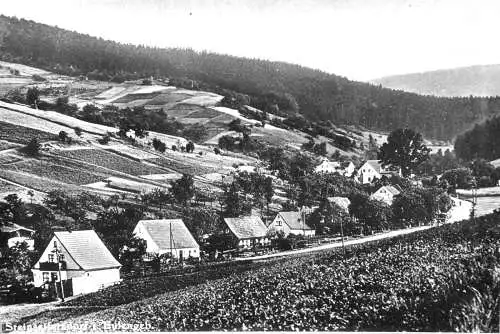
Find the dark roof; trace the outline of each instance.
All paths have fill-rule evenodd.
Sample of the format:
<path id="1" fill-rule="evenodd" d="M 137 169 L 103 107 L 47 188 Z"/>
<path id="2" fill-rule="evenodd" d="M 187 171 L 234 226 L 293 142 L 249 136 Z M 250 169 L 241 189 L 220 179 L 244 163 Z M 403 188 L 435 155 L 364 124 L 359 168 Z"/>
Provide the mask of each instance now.
<path id="1" fill-rule="evenodd" d="M 162 219 L 158 220 L 142 220 L 138 222 L 137 226 L 142 225 L 151 238 L 159 248 L 163 250 L 172 248 L 176 249 L 187 248 L 198 248 L 199 246 L 190 232 L 185 225 L 182 219 Z M 172 243 L 171 240 L 171 235 L 172 237 Z"/>
<path id="2" fill-rule="evenodd" d="M 83 231 L 61 232 L 54 232 L 55 236 L 60 243 L 67 251 L 75 262 L 84 270 L 91 270 L 121 267 L 120 263 L 117 261 L 98 236 L 93 230 L 81 230 Z"/>
<path id="3" fill-rule="evenodd" d="M 223 218 L 228 227 L 235 236 L 239 239 L 249 239 L 262 238 L 267 235 L 267 228 L 260 218 L 255 216 L 251 216 L 249 217 Z"/>
<path id="4" fill-rule="evenodd" d="M 288 212 L 279 212 L 285 223 L 293 230 L 312 230 L 312 228 L 307 225 L 307 224 L 303 222 L 303 218 L 300 212 L 290 211 Z"/>

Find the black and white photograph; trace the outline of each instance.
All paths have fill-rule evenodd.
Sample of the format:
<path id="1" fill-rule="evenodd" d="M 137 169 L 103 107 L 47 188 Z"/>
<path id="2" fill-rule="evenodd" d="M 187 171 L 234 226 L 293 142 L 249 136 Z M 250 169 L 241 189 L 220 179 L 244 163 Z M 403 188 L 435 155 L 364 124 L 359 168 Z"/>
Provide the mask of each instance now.
<path id="1" fill-rule="evenodd" d="M 500 333 L 500 0 L 0 0 L 0 333 L 147 332 L 283 332 L 306 331 L 349 332 L 417 332 Z"/>

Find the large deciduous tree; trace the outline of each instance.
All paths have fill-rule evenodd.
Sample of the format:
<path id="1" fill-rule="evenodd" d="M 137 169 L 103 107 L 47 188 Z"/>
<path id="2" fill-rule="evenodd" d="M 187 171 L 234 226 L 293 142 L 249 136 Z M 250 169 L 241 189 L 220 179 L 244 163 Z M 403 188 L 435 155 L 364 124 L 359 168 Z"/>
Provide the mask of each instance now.
<path id="1" fill-rule="evenodd" d="M 400 167 L 403 176 L 409 176 L 413 170 L 426 160 L 428 159 L 430 151 L 425 145 L 421 134 L 407 128 L 403 129 L 398 129 L 392 132 L 388 137 L 388 141 L 381 146 L 378 156 L 384 166 L 386 165 Z"/>

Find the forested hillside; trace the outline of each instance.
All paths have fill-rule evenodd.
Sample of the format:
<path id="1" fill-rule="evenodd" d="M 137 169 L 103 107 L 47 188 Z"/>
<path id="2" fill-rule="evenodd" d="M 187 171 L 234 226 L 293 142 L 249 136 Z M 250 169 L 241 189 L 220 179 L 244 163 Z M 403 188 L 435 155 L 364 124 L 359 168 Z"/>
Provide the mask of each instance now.
<path id="1" fill-rule="evenodd" d="M 455 148 L 457 156 L 466 160 L 481 158 L 488 160 L 494 160 L 500 158 L 500 117 L 497 116 L 477 125 L 472 129 L 457 137 L 455 144 Z"/>
<path id="2" fill-rule="evenodd" d="M 121 44 L 29 21 L 0 16 L 0 59 L 27 64 L 64 74 L 84 75 L 92 79 L 120 81 L 148 76 L 159 78 L 170 78 L 173 85 L 213 91 L 237 99 L 242 99 L 253 106 L 274 113 L 291 115 L 299 112 L 311 121 L 331 121 L 337 124 L 353 124 L 376 130 L 391 130 L 409 125 L 417 131 L 423 133 L 426 138 L 450 140 L 473 124 L 500 110 L 500 98 L 438 98 L 391 90 L 368 84 L 350 81 L 345 78 L 292 64 L 234 57 L 182 49 L 164 49 Z"/>
<path id="3" fill-rule="evenodd" d="M 406 74 L 386 77 L 371 81 L 376 84 L 380 84 L 387 88 L 398 89 L 419 94 L 450 97 L 469 96 L 495 96 L 500 95 L 500 65 L 480 65 L 419 73 Z"/>

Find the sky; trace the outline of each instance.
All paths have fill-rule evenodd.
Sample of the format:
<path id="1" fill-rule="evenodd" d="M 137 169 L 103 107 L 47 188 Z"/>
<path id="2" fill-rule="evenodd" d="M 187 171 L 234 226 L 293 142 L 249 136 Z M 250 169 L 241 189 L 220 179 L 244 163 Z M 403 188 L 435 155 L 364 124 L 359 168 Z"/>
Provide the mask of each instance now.
<path id="1" fill-rule="evenodd" d="M 41 0 L 0 0 L 0 14 L 28 19 L 120 42 L 163 47 L 187 47 L 232 55 L 289 62 L 319 69 L 355 80 L 365 81 L 385 76 L 465 66 L 500 63 L 500 45 L 497 34 L 500 30 L 500 1 L 495 0 L 266 0 Z"/>

